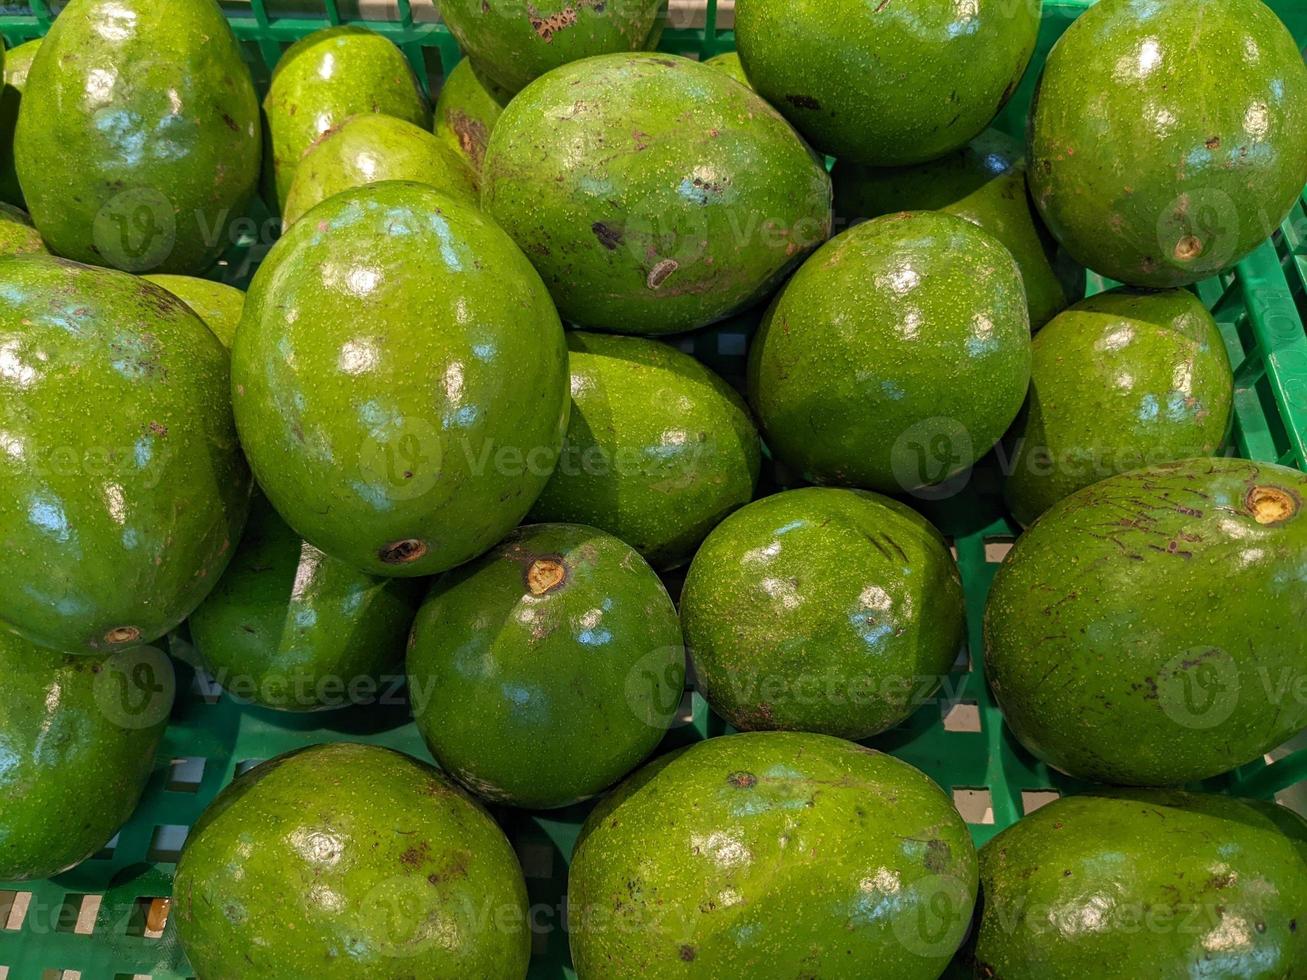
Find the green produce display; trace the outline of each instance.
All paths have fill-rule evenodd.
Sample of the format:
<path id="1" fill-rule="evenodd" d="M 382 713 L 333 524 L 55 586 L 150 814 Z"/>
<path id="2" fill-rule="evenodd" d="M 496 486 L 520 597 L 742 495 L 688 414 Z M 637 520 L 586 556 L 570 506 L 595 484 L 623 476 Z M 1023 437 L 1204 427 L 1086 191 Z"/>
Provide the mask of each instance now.
<path id="1" fill-rule="evenodd" d="M 0 92 L 0 201 L 22 208 L 26 206 L 17 175 L 13 151 L 13 140 L 23 93 L 32 61 L 42 41 L 37 39 L 19 45 L 3 53 L 3 88 Z"/>
<path id="2" fill-rule="evenodd" d="M 27 214 L 14 206 L 0 202 L 0 257 L 6 257 L 30 254 L 49 254 L 39 232 L 35 228 Z"/>
<path id="3" fill-rule="evenodd" d="M 470 61 L 464 58 L 445 78 L 434 108 L 434 133 L 459 153 L 461 157 L 479 179 L 491 132 L 509 99 L 508 95 L 483 79 L 474 70 Z"/>
<path id="4" fill-rule="evenodd" d="M 230 349 L 243 311 L 245 297 L 242 291 L 226 284 L 210 280 L 184 276 L 164 275 L 151 275 L 142 277 L 163 288 L 184 302 L 209 328 L 226 349 Z"/>

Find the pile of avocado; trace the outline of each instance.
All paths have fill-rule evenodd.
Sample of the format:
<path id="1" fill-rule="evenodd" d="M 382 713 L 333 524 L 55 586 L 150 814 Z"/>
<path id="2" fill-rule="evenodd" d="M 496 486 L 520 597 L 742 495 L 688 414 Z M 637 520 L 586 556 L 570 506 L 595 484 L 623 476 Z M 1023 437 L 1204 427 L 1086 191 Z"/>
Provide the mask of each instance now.
<path id="1" fill-rule="evenodd" d="M 1307 63 L 1288 29 L 1261 0 L 1098 0 L 1056 42 L 1040 74 L 1024 143 L 991 126 L 1028 72 L 1042 24 L 1041 0 L 735 0 L 735 51 L 705 61 L 660 51 L 668 0 L 442 0 L 442 19 L 467 57 L 430 88 L 387 36 L 358 25 L 319 29 L 284 50 L 262 94 L 218 0 L 69 0 L 46 35 L 5 51 L 0 121 L 0 882 L 52 878 L 93 857 L 132 817 L 156 768 L 179 683 L 168 650 L 182 649 L 246 711 L 304 746 L 237 775 L 192 827 L 174 873 L 170 925 L 199 980 L 526 976 L 539 936 L 521 863 L 500 823 L 511 809 L 587 814 L 570 858 L 566 930 L 580 980 L 675 978 L 1259 978 L 1307 977 L 1307 820 L 1278 804 L 1209 791 L 1307 728 L 1307 473 L 1228 453 L 1236 407 L 1258 379 L 1234 376 L 1224 334 L 1193 285 L 1231 269 L 1274 232 L 1307 184 Z M 979 849 L 946 788 L 877 745 L 925 705 L 935 712 L 970 634 L 1013 744 L 986 732 L 995 780 L 1002 754 L 1067 774 L 1072 793 L 1010 825 Z M 936 516 L 977 469 L 997 476 L 1019 538 L 990 586 L 982 621 Z M 426 759 L 340 736 L 337 718 L 369 714 L 390 678 L 401 678 Z M 231 286 L 226 255 L 252 206 L 277 216 L 246 292 Z M 697 742 L 668 734 L 686 715 L 690 689 L 733 731 Z M 693 354 L 738 338 L 755 325 L 729 381 Z M 1087 270 L 1120 285 L 1086 299 Z"/>

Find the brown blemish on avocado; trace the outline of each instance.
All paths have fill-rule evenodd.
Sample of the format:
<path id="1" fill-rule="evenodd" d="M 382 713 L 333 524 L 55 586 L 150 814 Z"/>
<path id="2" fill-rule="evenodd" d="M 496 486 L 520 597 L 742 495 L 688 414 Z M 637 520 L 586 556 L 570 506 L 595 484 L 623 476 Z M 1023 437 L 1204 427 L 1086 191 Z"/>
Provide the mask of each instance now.
<path id="1" fill-rule="evenodd" d="M 679 956 L 682 961 L 687 962 L 692 962 L 696 956 L 696 949 L 688 945 L 682 945 L 679 949 Z"/>
<path id="2" fill-rule="evenodd" d="M 614 251 L 624 240 L 623 232 L 619 229 L 608 225 L 600 220 L 592 225 L 592 231 L 602 246 L 609 251 Z"/>
<path id="3" fill-rule="evenodd" d="M 1205 145 L 1210 150 L 1215 150 L 1220 148 L 1222 142 L 1220 137 L 1218 135 L 1214 135 L 1207 140 Z"/>
<path id="4" fill-rule="evenodd" d="M 142 634 L 140 628 L 133 626 L 120 626 L 107 631 L 104 638 L 107 643 L 115 645 L 138 641 Z"/>
<path id="5" fill-rule="evenodd" d="M 428 548 L 427 543 L 418 539 L 404 539 L 390 544 L 382 548 L 379 553 L 380 560 L 386 564 L 395 565 L 408 564 L 419 560 L 426 555 Z"/>
<path id="6" fill-rule="evenodd" d="M 926 846 L 926 853 L 923 864 L 928 870 L 936 874 L 942 873 L 948 866 L 952 856 L 950 847 L 946 841 L 938 839 L 931 839 Z"/>
<path id="7" fill-rule="evenodd" d="M 450 125 L 462 150 L 472 161 L 478 172 L 482 165 L 489 132 L 483 123 L 461 112 L 453 112 L 450 118 Z"/>
<path id="8" fill-rule="evenodd" d="M 648 274 L 646 285 L 650 289 L 657 290 L 679 267 L 679 263 L 673 259 L 664 259 L 656 264 Z"/>
<path id="9" fill-rule="evenodd" d="M 408 847 L 400 856 L 400 862 L 407 868 L 415 868 L 424 861 L 429 852 L 429 845 L 425 840 L 418 844 Z"/>
<path id="10" fill-rule="evenodd" d="M 567 567 L 560 557 L 536 558 L 527 568 L 524 576 L 527 587 L 533 596 L 543 595 L 556 589 L 567 580 Z"/>
<path id="11" fill-rule="evenodd" d="M 745 771 L 738 771 L 729 774 L 726 781 L 735 788 L 746 789 L 753 788 L 757 783 L 757 777 L 753 773 Z"/>
<path id="12" fill-rule="evenodd" d="M 1294 517 L 1299 509 L 1300 503 L 1296 496 L 1283 488 L 1270 486 L 1253 486 L 1245 497 L 1245 505 L 1256 521 L 1263 525 L 1273 525 L 1282 523 Z"/>
<path id="13" fill-rule="evenodd" d="M 821 104 L 816 98 L 806 95 L 785 95 L 786 101 L 798 108 L 814 111 L 821 111 Z"/>
<path id="14" fill-rule="evenodd" d="M 1203 245 L 1202 240 L 1191 234 L 1183 237 L 1177 242 L 1175 249 L 1175 256 L 1178 261 L 1191 261 L 1201 255 L 1203 251 Z"/>

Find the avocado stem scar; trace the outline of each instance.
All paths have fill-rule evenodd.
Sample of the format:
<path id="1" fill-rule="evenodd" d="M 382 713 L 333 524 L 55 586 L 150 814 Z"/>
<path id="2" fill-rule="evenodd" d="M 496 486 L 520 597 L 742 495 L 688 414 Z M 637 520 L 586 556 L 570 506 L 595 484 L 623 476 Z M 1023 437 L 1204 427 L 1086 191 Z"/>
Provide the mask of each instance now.
<path id="1" fill-rule="evenodd" d="M 125 643 L 138 641 L 141 636 L 141 630 L 133 626 L 121 626 L 108 630 L 104 637 L 105 641 L 110 644 L 119 645 Z"/>
<path id="2" fill-rule="evenodd" d="M 396 565 L 408 564 L 421 559 L 428 552 L 428 546 L 425 542 L 418 539 L 404 539 L 383 547 L 379 555 L 382 561 L 387 564 Z"/>
<path id="3" fill-rule="evenodd" d="M 1299 503 L 1295 496 L 1282 488 L 1269 486 L 1255 486 L 1249 490 L 1244 503 L 1258 524 L 1267 525 L 1281 523 L 1293 517 L 1298 509 Z"/>
<path id="4" fill-rule="evenodd" d="M 567 574 L 566 566 L 559 558 L 551 558 L 535 559 L 527 569 L 525 575 L 526 585 L 533 596 L 540 596 L 556 588 L 566 580 Z"/>

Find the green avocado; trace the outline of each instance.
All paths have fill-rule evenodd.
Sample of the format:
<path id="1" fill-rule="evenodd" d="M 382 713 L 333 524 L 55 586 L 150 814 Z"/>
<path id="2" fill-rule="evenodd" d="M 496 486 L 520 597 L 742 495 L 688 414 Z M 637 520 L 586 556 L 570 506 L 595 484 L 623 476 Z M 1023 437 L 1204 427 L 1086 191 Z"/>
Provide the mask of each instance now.
<path id="1" fill-rule="evenodd" d="M 565 336 L 547 291 L 530 264 L 508 237 L 479 211 L 424 185 L 389 181 L 338 194 L 315 209 L 313 220 L 297 222 L 272 248 L 253 279 L 232 354 L 233 401 L 243 448 L 269 501 L 298 534 L 334 558 L 375 575 L 418 577 L 442 572 L 482 553 L 522 520 L 551 475 L 566 431 L 570 405 Z"/>
<path id="2" fill-rule="evenodd" d="M 576 523 L 602 528 L 631 545 L 656 568 L 671 568 L 686 562 L 703 539 L 727 514 L 752 500 L 762 461 L 759 437 L 743 400 L 719 377 L 690 356 L 656 340 L 574 332 L 567 333 L 573 402 L 568 431 L 557 469 L 530 514 L 534 521 Z"/>
<path id="3" fill-rule="evenodd" d="M 1212 455 L 1223 445 L 1229 425 L 1234 388 L 1230 363 L 1219 328 L 1203 304 L 1188 291 L 1145 292 L 1124 288 L 1087 299 L 1057 317 L 1034 339 L 1031 388 L 1026 410 L 1010 434 L 1016 452 L 1004 490 L 1015 518 L 1025 526 L 1072 492 L 1108 476 L 1152 464 Z"/>
<path id="4" fill-rule="evenodd" d="M 1065 261 L 1035 215 L 1028 198 L 1022 148 L 1017 141 L 996 130 L 987 130 L 958 151 L 930 163 L 898 168 L 867 167 L 837 162 L 832 172 L 837 219 L 849 223 L 906 210 L 938 210 L 961 217 L 985 229 L 1007 247 L 1017 261 L 1026 290 L 1032 328 L 1037 330 L 1084 292 L 1084 271 Z"/>
<path id="5" fill-rule="evenodd" d="M 444 80 L 434 110 L 434 133 L 456 151 L 479 179 L 490 135 L 509 99 L 508 95 L 478 75 L 468 59 L 463 59 Z"/>
<path id="6" fill-rule="evenodd" d="M 1054 767 L 1082 779 L 1126 785 L 1176 785 L 1210 778 L 1258 758 L 1307 726 L 1307 671 L 1302 624 L 1307 618 L 1304 557 L 1307 552 L 1307 474 L 1271 464 L 1216 457 L 1164 464 L 1108 478 L 1063 499 L 1024 533 L 997 573 L 985 613 L 986 674 L 1011 730 L 1030 751 Z"/>
<path id="7" fill-rule="evenodd" d="M 431 128 L 430 106 L 415 73 L 398 47 L 388 39 L 362 27 L 338 26 L 319 30 L 300 39 L 283 54 L 275 69 L 263 105 L 266 118 L 267 165 L 270 184 L 264 197 L 282 211 L 300 160 L 319 138 L 348 118 L 360 113 L 379 113 L 395 117 L 424 128 Z"/>
<path id="8" fill-rule="evenodd" d="M 149 648 L 102 656 L 73 656 L 42 649 L 0 628 L 0 799 L 0 881 L 44 879 L 65 871 L 100 850 L 132 815 L 149 778 L 173 700 L 173 684 L 166 656 Z"/>
<path id="9" fill-rule="evenodd" d="M 944 539 L 923 517 L 901 503 L 864 491 L 805 487 L 762 499 L 733 514 L 713 531 L 693 559 L 681 598 L 681 615 L 700 693 L 735 728 L 810 731 L 861 740 L 893 727 L 932 697 L 950 672 L 964 641 L 965 613 L 961 579 Z"/>
<path id="10" fill-rule="evenodd" d="M 240 216 L 256 190 L 260 168 L 260 122 L 257 96 L 239 45 L 219 7 L 210 0 L 71 0 L 58 16 L 32 62 L 19 111 L 13 152 L 27 207 L 51 250 L 70 259 L 137 272 L 199 273 L 209 266 L 229 244 L 228 225 Z"/>
<path id="11" fill-rule="evenodd" d="M 172 909 L 181 943 L 194 971 L 201 977 L 228 980 L 336 980 L 366 977 L 478 977 L 516 980 L 526 975 L 531 943 L 526 890 L 519 862 L 503 832 L 485 811 L 430 766 L 388 748 L 341 741 L 302 749 L 255 766 L 224 789 L 191 829 L 175 872 Z"/>
<path id="12" fill-rule="evenodd" d="M 963 471 L 992 448 L 1018 414 L 1026 396 L 1031 361 L 1029 316 L 1019 268 L 1006 248 L 987 232 L 960 218 L 935 212 L 911 212 L 877 218 L 838 235 L 804 264 L 775 299 L 752 346 L 749 364 L 749 398 L 773 453 L 811 481 L 897 492 L 938 484 Z"/>
<path id="13" fill-rule="evenodd" d="M 714 68 L 675 55 L 639 53 L 602 56 L 555 70 L 513 99 L 494 128 L 483 169 L 482 205 L 522 247 L 545 279 L 564 318 L 583 328 L 634 334 L 668 334 L 702 327 L 761 300 L 830 233 L 830 180 L 823 166 L 780 115 L 753 93 Z"/>
<path id="14" fill-rule="evenodd" d="M 230 404 L 228 359 L 220 343 L 184 304 L 163 289 L 130 275 L 45 256 L 0 258 L 0 433 L 0 535 L 6 560 L 0 565 L 0 618 L 40 645 L 73 653 L 103 652 L 154 641 L 182 622 L 218 580 L 239 537 L 248 511 L 251 478 L 238 444 Z"/>
<path id="15" fill-rule="evenodd" d="M 227 570 L 216 587 L 189 618 L 190 634 L 209 672 L 227 691 L 266 707 L 289 711 L 315 711 L 378 698 L 401 669 L 410 626 L 421 600 L 423 584 L 420 580 L 373 577 L 329 557 L 299 538 L 261 498 L 254 505 L 247 529 Z"/>
<path id="16" fill-rule="evenodd" d="M 1041 0 L 736 0 L 735 35 L 745 72 L 759 93 L 783 112 L 819 151 L 853 163 L 889 166 L 932 160 L 962 146 L 986 128 L 1015 91 L 1033 54 L 1041 20 Z"/>
<path id="17" fill-rule="evenodd" d="M 1279 980 L 1298 976 L 1307 959 L 1307 822 L 1281 805 L 1215 795 L 1159 790 L 1095 790 L 1045 806 L 991 840 L 979 853 L 983 906 L 976 949 L 976 976 L 1021 980 L 1054 980 L 1090 976 L 1104 980 L 1190 980 L 1199 976 Z"/>
<path id="18" fill-rule="evenodd" d="M 725 72 L 737 81 L 751 88 L 753 87 L 748 78 L 739 55 L 737 51 L 729 51 L 708 59 L 705 63 Z"/>
<path id="19" fill-rule="evenodd" d="M 150 275 L 142 277 L 167 290 L 189 306 L 226 348 L 230 349 L 243 311 L 245 294 L 237 288 L 211 280 L 184 276 L 162 275 Z"/>
<path id="20" fill-rule="evenodd" d="M 323 135 L 302 158 L 288 192 L 283 210 L 284 224 L 288 227 L 321 201 L 349 189 L 389 180 L 410 181 L 429 185 L 461 202 L 474 206 L 480 204 L 475 176 L 460 156 L 430 132 L 399 118 L 372 113 L 364 113 L 350 118 Z"/>
<path id="21" fill-rule="evenodd" d="M 440 0 L 441 17 L 479 71 L 511 97 L 539 76 L 566 64 L 597 55 L 654 49 L 659 41 L 667 14 L 667 0 L 537 0 L 533 3 L 522 0 Z"/>
<path id="22" fill-rule="evenodd" d="M 967 827 L 945 793 L 924 774 L 898 759 L 825 735 L 771 732 L 716 737 L 648 764 L 599 804 L 583 826 L 571 863 L 568 898 L 572 956 L 579 976 L 587 980 L 740 977 L 874 977 L 880 980 L 936 980 L 968 931 L 977 888 L 977 859 Z"/>
<path id="23" fill-rule="evenodd" d="M 676 610 L 657 576 L 632 548 L 605 532 L 577 525 L 541 524 L 518 529 L 485 556 L 438 579 L 414 623 L 408 657 L 409 690 L 417 726 L 442 768 L 485 799 L 534 809 L 561 807 L 598 794 L 629 772 L 657 747 L 675 716 L 684 688 L 685 658 Z"/>
<path id="24" fill-rule="evenodd" d="M 26 213 L 14 206 L 0 202 L 0 257 L 6 257 L 30 254 L 48 254 L 44 241 Z"/>
<path id="25" fill-rule="evenodd" d="M 26 205 L 18 180 L 13 153 L 13 140 L 23 93 L 32 61 L 41 44 L 41 39 L 35 39 L 17 46 L 3 53 L 3 88 L 0 92 L 0 200 L 24 209 Z"/>
<path id="26" fill-rule="evenodd" d="M 1076 259 L 1105 276 L 1134 285 L 1162 288 L 1194 283 L 1236 263 L 1276 229 L 1307 184 L 1307 66 L 1292 36 L 1276 15 L 1259 0 L 1102 0 L 1079 17 L 1050 53 L 1032 106 L 1029 151 L 1031 193 L 1048 227 Z"/>

